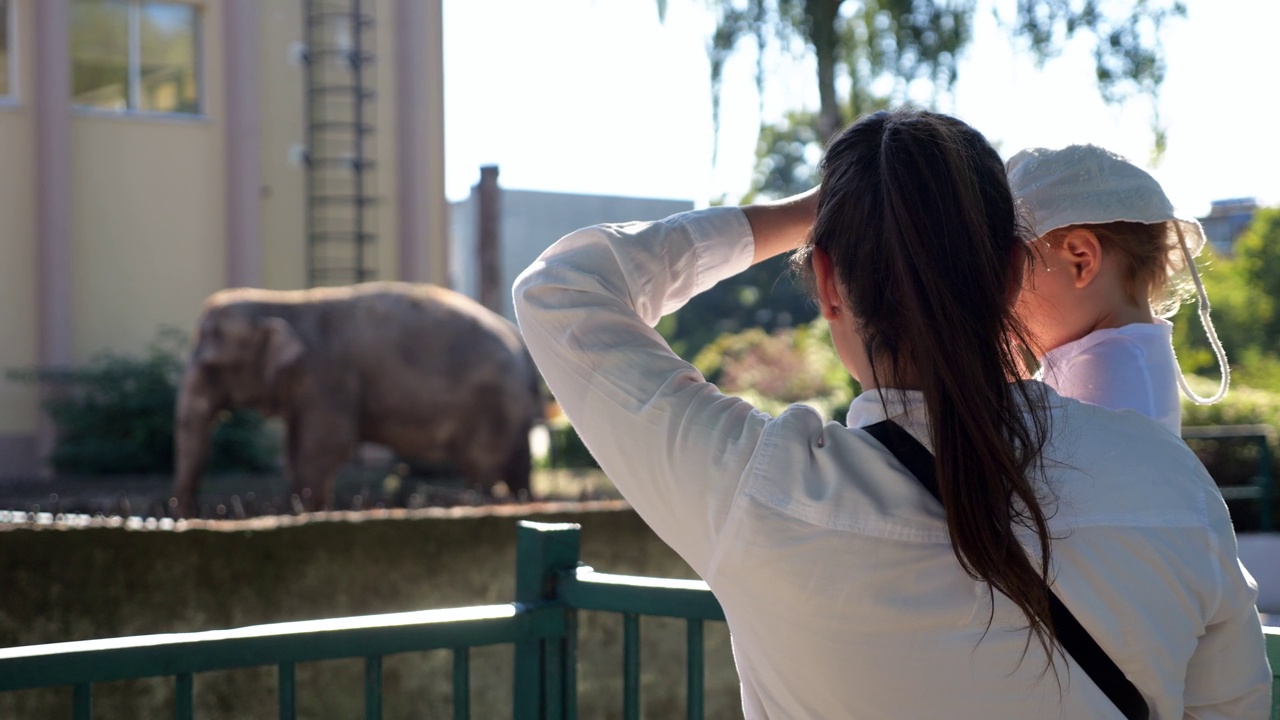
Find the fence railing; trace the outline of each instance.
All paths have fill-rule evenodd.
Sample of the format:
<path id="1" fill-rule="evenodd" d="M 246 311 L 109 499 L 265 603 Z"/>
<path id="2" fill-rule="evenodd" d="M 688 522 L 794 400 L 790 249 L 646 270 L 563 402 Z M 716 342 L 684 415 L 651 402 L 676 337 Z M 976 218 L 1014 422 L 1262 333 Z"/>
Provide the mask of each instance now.
<path id="1" fill-rule="evenodd" d="M 1266 639 L 1266 650 L 1273 677 L 1272 688 L 1272 702 L 1270 720 L 1280 720 L 1280 627 L 1264 627 Z"/>
<path id="2" fill-rule="evenodd" d="M 624 626 L 624 687 L 621 702 L 624 718 L 640 718 L 640 618 L 647 615 L 687 619 L 687 718 L 703 718 L 703 622 L 723 620 L 723 612 L 704 582 L 599 574 L 579 563 L 580 529 L 578 525 L 522 522 L 517 527 L 516 599 L 508 604 L 272 624 L 225 630 L 71 642 L 0 649 L 0 692 L 55 686 L 73 687 L 72 718 L 91 720 L 94 684 L 144 678 L 173 677 L 175 693 L 174 718 L 189 720 L 194 717 L 194 685 L 198 673 L 275 665 L 278 673 L 279 718 L 293 720 L 297 713 L 297 664 L 327 660 L 364 658 L 365 719 L 380 720 L 382 711 L 382 660 L 388 655 L 431 650 L 453 651 L 453 719 L 470 718 L 470 649 L 506 643 L 515 646 L 514 720 L 570 720 L 577 717 L 577 611 L 595 610 L 619 613 Z"/>
<path id="3" fill-rule="evenodd" d="M 687 719 L 703 718 L 703 623 L 724 620 L 722 610 L 704 582 L 601 574 L 579 564 L 580 535 L 578 525 L 523 522 L 518 523 L 516 603 L 263 625 L 227 630 L 83 641 L 0 649 L 0 692 L 52 686 L 73 686 L 72 717 L 76 720 L 92 719 L 94 684 L 139 678 L 174 677 L 175 688 L 174 718 L 189 720 L 194 717 L 194 684 L 197 673 L 274 665 L 278 671 L 279 718 L 289 720 L 296 718 L 296 668 L 299 663 L 352 658 L 365 659 L 365 719 L 380 720 L 382 705 L 382 661 L 385 655 L 443 649 L 453 651 L 453 719 L 470 718 L 470 648 L 509 643 L 515 645 L 514 720 L 571 720 L 577 718 L 577 611 L 590 610 L 620 613 L 624 624 L 622 715 L 629 720 L 640 718 L 640 625 L 642 616 L 682 617 L 687 622 L 686 651 Z M 1280 720 L 1280 628 L 1266 628 L 1266 646 L 1273 673 L 1272 720 Z"/>
<path id="4" fill-rule="evenodd" d="M 1186 440 L 1235 440 L 1255 445 L 1257 454 L 1256 470 L 1247 484 L 1219 486 L 1224 500 L 1255 500 L 1258 505 L 1259 530 L 1266 532 L 1274 531 L 1275 493 L 1275 483 L 1270 448 L 1275 439 L 1275 429 L 1265 424 L 1240 425 L 1187 426 L 1182 428 L 1182 437 Z"/>

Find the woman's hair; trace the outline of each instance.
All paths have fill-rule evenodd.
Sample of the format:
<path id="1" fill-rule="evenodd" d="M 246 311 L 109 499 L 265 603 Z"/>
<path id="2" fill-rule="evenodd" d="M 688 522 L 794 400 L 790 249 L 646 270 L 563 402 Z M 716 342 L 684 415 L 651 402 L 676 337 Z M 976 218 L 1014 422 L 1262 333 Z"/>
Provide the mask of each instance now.
<path id="1" fill-rule="evenodd" d="M 1138 306 L 1148 301 L 1157 315 L 1164 316 L 1177 308 L 1186 297 L 1189 289 L 1171 279 L 1171 252 L 1170 241 L 1178 236 L 1172 222 L 1145 223 L 1126 221 L 1115 221 L 1105 223 L 1072 225 L 1049 231 L 1041 240 L 1051 245 L 1061 240 L 1071 230 L 1079 228 L 1093 232 L 1106 252 L 1115 254 L 1121 264 L 1123 287 L 1128 298 Z"/>
<path id="2" fill-rule="evenodd" d="M 811 248 L 820 248 L 831 258 L 841 292 L 859 327 L 877 387 L 902 389 L 908 383 L 924 392 L 940 494 L 954 551 L 966 573 L 1010 598 L 1028 618 L 1031 637 L 1039 639 L 1052 663 L 1055 640 L 1045 583 L 1050 559 L 1050 537 L 1042 501 L 1027 474 L 1038 463 L 1047 435 L 1047 416 L 1029 386 L 1020 382 L 1025 336 L 1012 308 L 1029 235 L 1016 220 L 1013 200 L 1001 159 L 980 133 L 953 117 L 921 111 L 901 110 L 866 116 L 831 140 L 824 158 L 817 216 L 809 244 L 793 257 L 793 268 L 812 279 Z M 1029 529 L 1039 541 L 1034 562 L 1018 541 L 1017 527 Z"/>

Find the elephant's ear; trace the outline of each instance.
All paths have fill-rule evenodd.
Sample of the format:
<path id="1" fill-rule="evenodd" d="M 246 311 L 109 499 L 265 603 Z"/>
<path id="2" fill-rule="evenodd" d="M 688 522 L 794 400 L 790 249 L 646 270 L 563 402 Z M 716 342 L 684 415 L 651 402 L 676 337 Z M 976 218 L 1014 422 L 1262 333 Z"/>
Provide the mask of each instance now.
<path id="1" fill-rule="evenodd" d="M 305 346 L 291 325 L 280 317 L 269 317 L 262 320 L 262 325 L 267 334 L 267 340 L 264 365 L 265 380 L 268 386 L 273 385 L 276 378 L 281 371 L 298 361 L 305 352 Z"/>

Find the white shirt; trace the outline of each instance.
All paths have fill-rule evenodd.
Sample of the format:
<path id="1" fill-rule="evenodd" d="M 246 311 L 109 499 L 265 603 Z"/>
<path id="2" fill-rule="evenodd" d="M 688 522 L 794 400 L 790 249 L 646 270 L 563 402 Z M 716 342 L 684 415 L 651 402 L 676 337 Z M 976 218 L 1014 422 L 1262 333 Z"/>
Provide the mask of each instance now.
<path id="1" fill-rule="evenodd" d="M 694 295 L 749 266 L 754 248 L 749 225 L 738 208 L 715 208 L 648 223 L 601 226 L 573 232 L 548 249 L 515 283 L 515 310 L 527 344 L 551 389 L 602 467 L 644 520 L 704 578 L 726 610 L 747 718 L 1121 718 L 1120 714 L 1074 662 L 1057 660 L 1062 691 L 1052 675 L 1041 677 L 1046 658 L 1035 642 L 1028 647 L 1024 616 L 1005 597 L 995 596 L 993 622 L 986 632 L 992 594 L 962 571 L 951 548 L 941 507 L 862 427 L 884 417 L 877 393 L 866 393 L 852 402 L 847 428 L 798 405 L 773 418 L 737 398 L 725 396 L 673 352 L 651 327 Z M 1050 515 L 1056 592 L 1148 700 L 1154 718 L 1267 718 L 1271 684 L 1251 579 L 1238 561 L 1230 518 L 1213 482 L 1185 444 L 1147 419 L 1069 400 L 1040 384 L 1052 411 L 1052 438 L 1046 450 L 1048 482 L 1058 500 Z M 920 395 L 908 392 L 904 406 L 889 393 L 891 416 L 928 445 Z"/>
<path id="2" fill-rule="evenodd" d="M 1098 330 L 1046 353 L 1038 377 L 1062 395 L 1115 410 L 1133 410 L 1156 420 L 1176 435 L 1181 435 L 1181 411 L 1178 386 L 1179 370 L 1172 344 L 1172 323 L 1158 318 L 1155 323 L 1140 323 Z"/>

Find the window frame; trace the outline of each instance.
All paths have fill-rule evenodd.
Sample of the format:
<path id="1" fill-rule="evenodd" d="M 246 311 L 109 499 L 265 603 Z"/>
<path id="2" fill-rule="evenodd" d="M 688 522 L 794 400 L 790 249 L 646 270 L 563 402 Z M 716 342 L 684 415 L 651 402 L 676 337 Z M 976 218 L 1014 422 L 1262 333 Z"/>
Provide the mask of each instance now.
<path id="1" fill-rule="evenodd" d="M 17 25 L 19 19 L 16 0 L 0 0 L 2 4 L 6 22 L 6 44 L 8 81 L 8 91 L 0 94 L 0 107 L 16 106 L 21 104 L 18 66 L 19 54 L 18 42 L 19 36 Z"/>
<path id="2" fill-rule="evenodd" d="M 206 108 L 204 7 L 203 3 L 180 0 L 120 0 L 127 8 L 127 108 L 116 110 L 78 104 L 72 99 L 73 108 L 79 114 L 93 116 L 119 118 L 123 117 L 179 121 L 202 120 L 207 118 Z M 192 112 L 170 112 L 141 109 L 141 23 L 143 7 L 149 4 L 182 5 L 192 8 L 193 22 L 194 73 L 196 85 L 196 110 Z"/>

